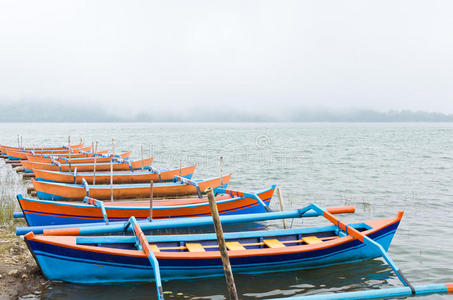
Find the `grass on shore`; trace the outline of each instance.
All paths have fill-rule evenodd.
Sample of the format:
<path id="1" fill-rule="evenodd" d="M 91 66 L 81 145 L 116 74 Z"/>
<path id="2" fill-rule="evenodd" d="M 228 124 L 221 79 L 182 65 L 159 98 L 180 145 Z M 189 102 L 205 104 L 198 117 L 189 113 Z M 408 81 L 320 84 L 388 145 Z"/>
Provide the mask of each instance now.
<path id="1" fill-rule="evenodd" d="M 5 228 L 9 231 L 14 231 L 14 220 L 13 215 L 14 211 L 18 208 L 16 196 L 19 193 L 24 193 L 26 188 L 26 187 L 22 180 L 21 176 L 16 173 L 9 165 L 0 162 L 0 227 Z"/>

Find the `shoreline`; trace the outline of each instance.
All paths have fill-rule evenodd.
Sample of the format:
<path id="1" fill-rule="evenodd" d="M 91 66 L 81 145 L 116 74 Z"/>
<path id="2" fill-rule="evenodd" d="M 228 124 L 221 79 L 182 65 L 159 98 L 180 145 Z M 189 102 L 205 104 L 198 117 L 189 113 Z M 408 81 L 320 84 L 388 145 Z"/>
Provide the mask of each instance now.
<path id="1" fill-rule="evenodd" d="M 0 300 L 13 299 L 18 299 L 22 296 L 33 294 L 37 296 L 42 293 L 42 289 L 46 287 L 49 282 L 42 276 L 41 272 L 34 259 L 28 250 L 26 245 L 22 239 L 18 237 L 7 228 L 0 228 L 0 261 L 2 262 L 0 265 Z"/>

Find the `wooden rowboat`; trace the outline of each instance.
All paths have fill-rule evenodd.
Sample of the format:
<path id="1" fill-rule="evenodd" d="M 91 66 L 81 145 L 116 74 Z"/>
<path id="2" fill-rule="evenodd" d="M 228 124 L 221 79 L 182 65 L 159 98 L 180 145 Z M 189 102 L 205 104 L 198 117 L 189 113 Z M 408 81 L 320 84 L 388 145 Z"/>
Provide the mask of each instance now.
<path id="1" fill-rule="evenodd" d="M 49 157 L 61 159 L 64 158 L 69 158 L 69 155 L 67 154 L 53 154 L 49 155 L 45 154 L 35 154 L 34 157 L 43 158 L 51 158 Z M 88 151 L 89 152 L 84 152 L 72 153 L 71 155 L 71 159 L 76 158 L 82 158 L 93 157 L 94 154 L 93 153 Z M 96 154 L 98 157 L 103 156 L 109 155 L 109 151 L 107 150 L 101 150 L 103 151 L 98 151 Z M 28 161 L 28 153 L 26 156 Z"/>
<path id="2" fill-rule="evenodd" d="M 142 170 L 133 171 L 113 172 L 112 178 L 114 184 L 135 183 L 149 183 L 150 181 L 159 182 L 173 180 L 175 176 L 179 175 L 190 179 L 195 171 L 196 165 L 185 167 L 169 170 L 150 170 L 140 171 Z M 40 181 L 58 182 L 65 183 L 73 183 L 82 184 L 82 179 L 85 179 L 88 184 L 93 184 L 94 174 L 93 172 L 64 172 L 32 169 L 36 179 Z M 110 172 L 96 172 L 95 177 L 95 184 L 110 184 L 111 176 Z"/>
<path id="3" fill-rule="evenodd" d="M 24 150 L 26 151 L 21 150 L 17 150 L 5 149 L 6 154 L 10 160 L 26 160 L 27 158 L 27 154 L 44 155 L 58 155 L 69 156 L 71 152 L 71 158 L 74 152 L 74 154 L 76 154 L 91 151 L 93 147 L 89 146 L 87 146 L 89 147 L 73 149 L 70 153 L 66 148 L 66 150 L 62 150 L 42 151 L 33 151 Z"/>
<path id="4" fill-rule="evenodd" d="M 68 148 L 68 146 L 56 147 L 23 147 L 25 148 L 19 147 L 13 147 L 4 145 L 0 145 L 0 151 L 4 150 L 5 149 L 15 150 L 22 151 L 24 150 L 29 151 L 43 151 L 62 150 L 67 150 Z M 82 144 L 78 144 L 76 145 L 71 145 L 70 148 L 73 149 L 83 148 L 85 146 Z"/>
<path id="5" fill-rule="evenodd" d="M 127 282 L 144 282 L 161 279 L 166 280 L 219 276 L 223 276 L 223 267 L 215 234 L 167 235 L 144 236 L 140 224 L 132 217 L 122 231 L 133 230 L 135 236 L 59 236 L 35 235 L 32 231 L 25 235 L 25 239 L 44 275 L 50 280 L 59 280 L 69 282 L 87 284 L 101 284 Z M 383 255 L 372 243 L 384 250 L 388 249 L 404 213 L 400 212 L 396 218 L 367 221 L 349 224 L 340 223 L 342 229 L 337 225 L 280 230 L 239 232 L 225 233 L 225 238 L 232 270 L 236 273 L 253 274 L 291 270 L 318 268 L 332 265 L 348 263 L 375 258 Z M 75 233 L 85 229 L 66 229 L 61 232 Z"/>
<path id="6" fill-rule="evenodd" d="M 17 197 L 26 221 L 29 226 L 89 223 L 97 222 L 126 221 L 133 215 L 138 219 L 145 219 L 149 217 L 150 211 L 149 200 L 143 201 L 122 201 L 112 202 L 86 201 L 92 204 L 29 199 L 24 198 L 19 194 Z M 206 216 L 210 215 L 209 203 L 207 198 L 185 198 L 181 199 L 153 200 L 153 219 L 176 218 Z M 219 211 L 222 215 L 258 213 L 267 211 L 256 199 L 247 195 L 252 194 L 258 196 L 268 207 L 275 189 L 275 185 L 270 188 L 252 193 L 246 193 L 241 196 L 233 196 L 239 193 L 228 193 L 216 196 L 216 200 Z M 104 214 L 101 206 L 104 206 Z"/>
<path id="7" fill-rule="evenodd" d="M 26 161 L 20 161 L 26 173 L 33 173 L 33 169 L 37 169 L 54 171 L 71 172 L 77 168 L 77 171 L 84 172 L 94 172 L 94 163 L 68 164 L 64 164 L 42 163 L 38 163 Z M 113 162 L 113 171 L 138 170 L 142 168 L 142 164 L 146 169 L 152 164 L 153 158 L 146 158 L 148 159 L 134 161 L 125 160 L 122 162 Z M 96 163 L 96 171 L 110 171 L 110 163 L 104 163 Z"/>
<path id="8" fill-rule="evenodd" d="M 120 184 L 108 185 L 91 185 L 87 186 L 83 185 L 51 182 L 47 182 L 32 180 L 35 189 L 37 193 L 38 198 L 42 200 L 77 200 L 81 201 L 86 196 L 101 200 L 110 200 L 112 190 L 114 199 L 148 198 L 150 195 L 150 184 Z M 156 197 L 173 197 L 178 196 L 193 195 L 205 190 L 209 187 L 215 188 L 227 185 L 232 174 L 223 177 L 223 180 L 219 177 L 202 180 L 195 180 L 190 183 L 182 182 L 171 182 L 155 183 L 153 186 L 153 195 Z"/>
<path id="9" fill-rule="evenodd" d="M 112 160 L 112 156 L 105 156 L 105 155 L 97 157 L 96 158 L 92 156 L 88 157 L 73 157 L 72 155 L 70 160 L 68 157 L 54 157 L 56 158 L 38 156 L 34 156 L 28 153 L 26 156 L 28 162 L 47 163 L 52 163 L 53 161 L 57 161 L 63 164 L 66 163 L 76 164 L 83 163 L 94 163 L 95 159 L 97 163 L 109 162 Z M 113 157 L 113 159 L 120 158 L 125 159 L 129 157 L 131 153 L 130 152 L 126 152 Z"/>

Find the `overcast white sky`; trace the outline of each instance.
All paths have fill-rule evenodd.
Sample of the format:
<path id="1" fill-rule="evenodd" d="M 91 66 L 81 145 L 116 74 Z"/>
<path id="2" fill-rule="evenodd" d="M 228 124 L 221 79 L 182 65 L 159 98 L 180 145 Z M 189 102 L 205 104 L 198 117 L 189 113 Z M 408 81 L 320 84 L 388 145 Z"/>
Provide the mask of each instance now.
<path id="1" fill-rule="evenodd" d="M 278 103 L 276 110 L 289 110 L 295 107 L 340 109 L 367 108 L 380 110 L 407 109 L 453 113 L 453 1 L 394 1 L 323 1 L 245 1 L 171 1 L 111 1 L 41 1 L 0 0 L 0 100 L 5 101 L 54 99 L 61 102 L 102 103 L 107 107 L 134 112 L 144 109 L 185 109 L 205 106 L 217 108 L 239 107 L 245 110 L 267 109 Z"/>

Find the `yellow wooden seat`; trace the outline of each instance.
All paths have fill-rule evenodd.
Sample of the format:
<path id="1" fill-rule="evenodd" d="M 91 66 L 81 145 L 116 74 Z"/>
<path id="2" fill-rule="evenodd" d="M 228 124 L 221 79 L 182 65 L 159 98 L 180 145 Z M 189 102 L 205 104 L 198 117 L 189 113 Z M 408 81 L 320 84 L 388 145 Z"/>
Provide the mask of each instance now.
<path id="1" fill-rule="evenodd" d="M 309 237 L 304 237 L 302 238 L 302 242 L 305 242 L 307 244 L 312 244 L 321 243 L 322 241 L 322 240 L 315 236 L 307 236 Z"/>
<path id="2" fill-rule="evenodd" d="M 286 246 L 278 240 L 276 239 L 264 239 L 263 241 L 266 246 L 270 248 L 281 248 Z"/>
<path id="3" fill-rule="evenodd" d="M 160 252 L 160 250 L 158 246 L 154 244 L 150 244 L 150 249 L 154 252 Z"/>
<path id="4" fill-rule="evenodd" d="M 203 246 L 199 243 L 186 243 L 187 250 L 190 252 L 206 252 L 206 251 Z"/>
<path id="5" fill-rule="evenodd" d="M 236 241 L 232 241 L 234 242 L 226 242 L 226 247 L 227 245 L 228 250 L 246 250 L 246 248 L 238 242 Z"/>

